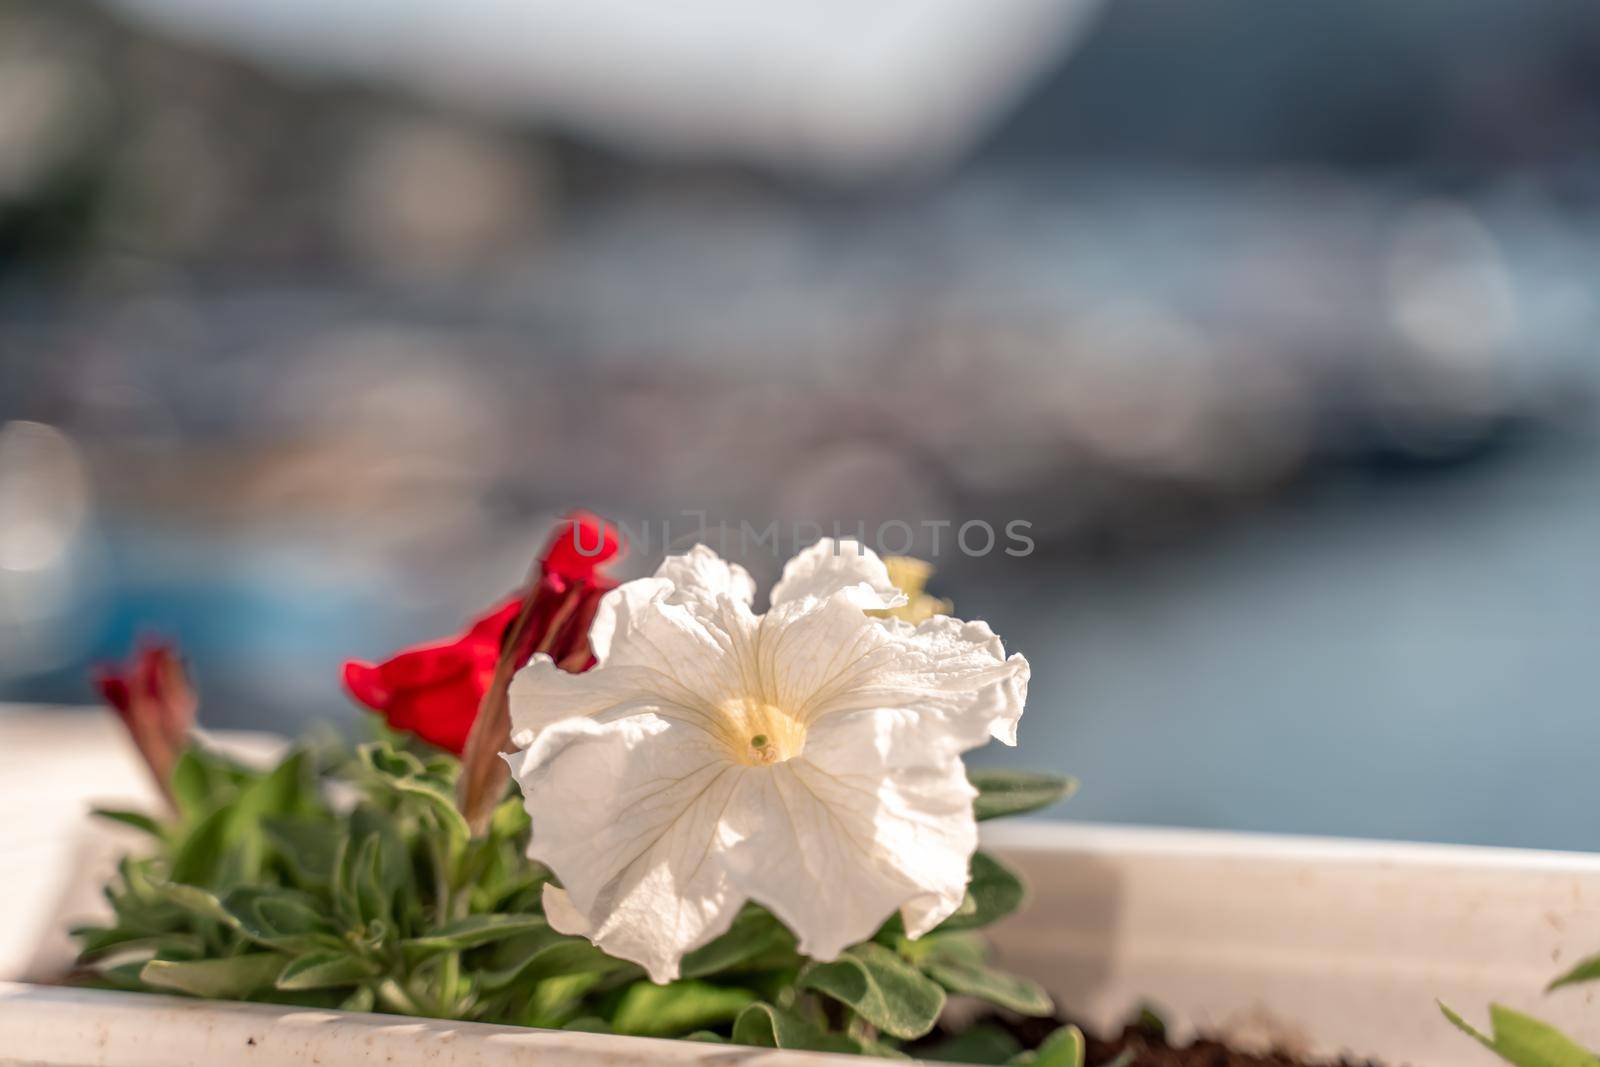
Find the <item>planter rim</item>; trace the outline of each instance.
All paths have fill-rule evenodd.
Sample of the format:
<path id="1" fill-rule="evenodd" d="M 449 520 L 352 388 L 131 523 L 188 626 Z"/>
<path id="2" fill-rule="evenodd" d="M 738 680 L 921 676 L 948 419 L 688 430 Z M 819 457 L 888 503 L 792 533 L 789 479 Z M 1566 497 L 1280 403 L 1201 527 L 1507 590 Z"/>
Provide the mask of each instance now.
<path id="1" fill-rule="evenodd" d="M 37 1067 L 207 1067 L 223 1063 L 262 1067 L 296 1067 L 318 1063 L 371 1067 L 382 1064 L 426 1063 L 431 1067 L 703 1067 L 758 1064 L 762 1067 L 860 1067 L 861 1057 L 411 1017 L 15 983 L 0 983 L 0 1064 Z"/>
<path id="2" fill-rule="evenodd" d="M 1388 864 L 1423 867 L 1434 866 L 1600 874 L 1600 853 L 1444 843 L 1118 824 L 1056 821 L 1044 817 L 983 824 L 981 838 L 984 847 L 1016 852 L 1062 851 L 1115 852 L 1119 854 L 1256 858 L 1311 863 L 1381 862 Z"/>

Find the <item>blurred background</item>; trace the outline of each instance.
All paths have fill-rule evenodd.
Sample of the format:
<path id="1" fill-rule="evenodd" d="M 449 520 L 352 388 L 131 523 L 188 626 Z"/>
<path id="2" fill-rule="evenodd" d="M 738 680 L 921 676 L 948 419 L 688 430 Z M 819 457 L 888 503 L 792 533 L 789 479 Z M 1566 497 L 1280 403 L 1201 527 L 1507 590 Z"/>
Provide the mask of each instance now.
<path id="1" fill-rule="evenodd" d="M 704 0 L 668 9 L 634 0 L 340 0 L 0 0 L 0 701 L 85 702 L 87 671 L 148 632 L 177 639 L 192 659 L 207 725 L 296 732 L 319 718 L 359 719 L 338 687 L 338 664 L 446 633 L 520 580 L 554 516 L 574 505 L 688 534 L 696 523 L 909 523 L 959 614 L 986 617 L 1036 671 L 1021 747 L 975 758 L 1075 773 L 1084 789 L 1051 817 L 1565 848 L 1600 848 L 1592 784 L 1600 733 L 1600 433 L 1600 7 L 1585 0 L 1351 0 L 1311 5 L 1219 0 Z M 930 522 L 1029 522 L 1030 556 L 932 551 Z M 635 547 L 628 573 L 653 568 L 660 543 Z M 768 581 L 779 564 L 767 551 L 745 561 Z"/>

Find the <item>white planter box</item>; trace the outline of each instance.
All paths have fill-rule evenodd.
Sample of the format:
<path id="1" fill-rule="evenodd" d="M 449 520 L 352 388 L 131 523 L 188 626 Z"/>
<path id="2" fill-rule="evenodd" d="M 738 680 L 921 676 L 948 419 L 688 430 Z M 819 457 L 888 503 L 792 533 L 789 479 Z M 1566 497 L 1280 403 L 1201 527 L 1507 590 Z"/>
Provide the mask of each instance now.
<path id="1" fill-rule="evenodd" d="M 986 843 L 1022 870 L 1034 892 L 1028 908 L 994 931 L 998 952 L 1009 965 L 1044 982 L 1069 1012 L 1093 1027 L 1112 1030 L 1142 1001 L 1158 1007 L 1180 1037 L 1197 1028 L 1249 1047 L 1275 1043 L 1318 1057 L 1350 1052 L 1398 1067 L 1458 1067 L 1499 1062 L 1444 1023 L 1433 1002 L 1441 998 L 1476 1019 L 1493 999 L 1553 1021 L 1592 1046 L 1600 1046 L 1600 1019 L 1583 988 L 1543 997 L 1541 987 L 1573 958 L 1600 949 L 1600 857 L 1571 854 L 1023 822 L 993 824 Z M 728 1047 L 10 984 L 0 986 L 0 1064 L 94 1067 L 194 1067 L 308 1064 L 638 1065 L 730 1062 Z M 78 806 L 47 827 L 33 819 L 25 878 L 9 877 L 0 892 L 0 977 L 41 977 L 61 959 L 60 926 L 83 913 L 44 906 L 70 885 L 78 899 L 91 900 L 108 850 L 80 816 L 88 798 L 140 787 L 135 768 L 84 753 L 98 745 L 117 752 L 116 734 L 79 722 L 72 731 L 78 763 L 96 775 L 73 786 L 70 767 L 49 756 L 52 803 Z M 863 1061 L 807 1054 L 751 1053 L 761 1063 L 779 1066 Z M 14 720 L 0 713 L 0 750 L 8 764 L 24 753 Z M 0 831 L 0 848 L 22 832 L 14 823 Z"/>

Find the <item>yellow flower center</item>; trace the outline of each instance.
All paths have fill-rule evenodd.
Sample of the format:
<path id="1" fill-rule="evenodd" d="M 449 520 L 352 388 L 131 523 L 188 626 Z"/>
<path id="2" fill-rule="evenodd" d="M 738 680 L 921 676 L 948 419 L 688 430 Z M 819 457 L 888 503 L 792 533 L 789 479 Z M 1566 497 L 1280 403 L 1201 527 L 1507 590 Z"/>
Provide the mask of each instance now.
<path id="1" fill-rule="evenodd" d="M 804 723 L 780 707 L 752 698 L 732 698 L 718 706 L 718 736 L 735 761 L 747 766 L 760 766 L 776 764 L 797 757 L 804 748 L 806 729 Z"/>

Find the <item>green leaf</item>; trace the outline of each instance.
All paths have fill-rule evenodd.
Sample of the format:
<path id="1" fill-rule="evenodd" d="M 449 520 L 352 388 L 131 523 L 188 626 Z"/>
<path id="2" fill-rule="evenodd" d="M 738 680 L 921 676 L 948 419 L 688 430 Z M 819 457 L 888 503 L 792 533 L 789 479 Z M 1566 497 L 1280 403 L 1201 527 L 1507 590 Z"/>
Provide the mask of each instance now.
<path id="1" fill-rule="evenodd" d="M 197 820 L 209 808 L 213 798 L 213 784 L 206 757 L 198 746 L 191 746 L 182 753 L 174 765 L 169 784 L 176 804 L 182 817 L 187 821 Z"/>
<path id="2" fill-rule="evenodd" d="M 497 806 L 492 816 L 489 829 L 489 838 L 516 842 L 525 837 L 531 828 L 531 819 L 526 810 L 522 796 L 518 794 L 510 797 Z"/>
<path id="3" fill-rule="evenodd" d="M 262 820 L 261 827 L 267 839 L 296 883 L 307 889 L 325 889 L 331 882 L 340 837 L 338 825 L 329 818 L 269 816 Z"/>
<path id="4" fill-rule="evenodd" d="M 609 1034 L 615 1032 L 611 1026 L 605 1019 L 595 1016 L 585 1016 L 573 1020 L 563 1025 L 562 1030 L 580 1032 Z"/>
<path id="5" fill-rule="evenodd" d="M 361 985 L 339 1004 L 340 1011 L 362 1013 L 370 1013 L 375 1006 L 375 993 L 372 985 Z"/>
<path id="6" fill-rule="evenodd" d="M 187 958 L 196 958 L 204 952 L 205 946 L 201 939 L 193 935 L 175 932 L 150 935 L 143 935 L 120 928 L 74 932 L 83 943 L 78 958 L 79 962 L 88 963 L 114 956 L 136 955 Z"/>
<path id="7" fill-rule="evenodd" d="M 381 921 L 394 929 L 396 897 L 411 878 L 411 867 L 403 838 L 388 815 L 364 805 L 351 813 L 352 835 L 341 856 L 335 895 L 335 905 L 354 906 L 349 918 L 368 925 Z"/>
<path id="8" fill-rule="evenodd" d="M 514 963 L 499 969 L 482 972 L 479 977 L 480 987 L 487 993 L 495 993 L 519 983 L 537 982 L 556 977 L 603 973 L 624 968 L 630 965 L 607 955 L 586 940 L 567 937 L 548 930 L 544 937 L 529 939 L 532 943 L 526 951 L 519 954 Z M 516 946 L 522 939 L 505 943 Z"/>
<path id="9" fill-rule="evenodd" d="M 690 980 L 658 985 L 648 981 L 637 982 L 627 988 L 610 1021 L 617 1033 L 638 1036 L 673 1036 L 733 1021 L 747 1005 L 756 1000 L 754 992 Z"/>
<path id="10" fill-rule="evenodd" d="M 985 926 L 1010 914 L 1020 907 L 1025 898 L 1025 890 L 1019 877 L 992 856 L 980 851 L 974 854 L 971 867 L 972 875 L 962 907 L 937 928 L 942 931 L 969 929 Z"/>
<path id="11" fill-rule="evenodd" d="M 992 1023 L 979 1023 L 929 1049 L 918 1051 L 919 1058 L 932 1061 L 970 1064 L 1005 1065 L 1022 1050 L 1019 1041 L 1005 1029 Z"/>
<path id="12" fill-rule="evenodd" d="M 1034 982 L 978 964 L 934 960 L 923 965 L 924 972 L 950 992 L 975 997 L 1026 1016 L 1043 1017 L 1054 1013 L 1054 1004 L 1043 988 Z"/>
<path id="13" fill-rule="evenodd" d="M 447 782 L 440 780 L 411 753 L 396 750 L 382 742 L 360 746 L 357 756 L 373 775 L 374 783 L 384 789 L 421 802 L 424 809 L 429 811 L 440 825 L 458 839 L 464 840 L 471 835 L 464 818 L 456 808 L 453 790 Z"/>
<path id="14" fill-rule="evenodd" d="M 1600 979 L 1600 954 L 1596 954 L 1581 961 L 1547 986 L 1546 992 L 1554 991 L 1559 988 Z"/>
<path id="15" fill-rule="evenodd" d="M 395 790 L 415 799 L 422 801 L 442 827 L 458 839 L 464 840 L 470 836 L 470 831 L 464 818 L 456 807 L 454 795 L 442 786 L 424 779 L 402 778 L 393 780 L 389 783 Z"/>
<path id="16" fill-rule="evenodd" d="M 145 964 L 139 973 L 140 979 L 148 985 L 213 999 L 238 999 L 249 996 L 271 986 L 284 967 L 285 957 L 276 953 L 256 953 L 225 958 L 182 962 L 162 960 L 153 960 Z"/>
<path id="17" fill-rule="evenodd" d="M 796 1015 L 765 1002 L 755 1002 L 744 1008 L 734 1022 L 731 1039 L 734 1044 L 766 1048 L 843 1052 L 849 1053 L 857 1051 L 853 1043 L 841 1035 L 831 1035 Z"/>
<path id="18" fill-rule="evenodd" d="M 783 925 L 765 909 L 751 906 L 743 910 L 726 933 L 701 948 L 685 955 L 679 970 L 683 978 L 695 978 L 731 972 L 754 962 L 767 963 L 774 951 L 794 947 L 793 937 Z"/>
<path id="19" fill-rule="evenodd" d="M 165 838 L 165 831 L 157 820 L 146 814 L 134 811 L 115 809 L 95 808 L 90 811 L 93 816 L 132 827 L 159 839 Z"/>
<path id="20" fill-rule="evenodd" d="M 1077 783 L 1074 779 L 1048 774 L 991 768 L 968 768 L 968 779 L 979 794 L 974 802 L 975 817 L 980 821 L 1041 809 L 1069 797 L 1076 791 Z"/>
<path id="21" fill-rule="evenodd" d="M 463 951 L 508 938 L 529 934 L 537 934 L 551 929 L 543 916 L 527 914 L 486 914 L 469 916 L 440 927 L 428 935 L 407 940 L 403 944 L 405 949 L 420 951 Z"/>
<path id="22" fill-rule="evenodd" d="M 221 868 L 234 823 L 234 810 L 228 806 L 222 806 L 206 815 L 183 840 L 174 855 L 171 867 L 171 878 L 173 882 L 207 885 L 214 883 Z"/>
<path id="23" fill-rule="evenodd" d="M 231 892 L 222 904 L 238 926 L 250 938 L 269 947 L 294 952 L 340 947 L 338 931 L 328 917 L 321 912 L 318 898 L 289 888 L 265 887 L 242 887 Z"/>
<path id="24" fill-rule="evenodd" d="M 211 886 L 229 883 L 247 884 L 258 880 L 267 843 L 262 831 L 262 819 L 268 815 L 293 813 L 303 802 L 306 789 L 308 758 L 305 752 L 295 751 L 268 774 L 250 779 L 230 803 L 223 804 L 204 817 L 179 847 L 172 864 L 171 881 Z M 188 754 L 199 764 L 204 758 L 193 747 Z"/>
<path id="25" fill-rule="evenodd" d="M 1497 1004 L 1490 1006 L 1492 1037 L 1479 1031 L 1446 1005 L 1440 1003 L 1439 1008 L 1450 1022 L 1516 1067 L 1598 1067 L 1600 1060 L 1550 1025 Z"/>
<path id="26" fill-rule="evenodd" d="M 1056 1030 L 1041 1043 L 1037 1050 L 1020 1053 L 1008 1061 L 1013 1065 L 1033 1067 L 1084 1067 L 1086 1052 L 1086 1043 L 1083 1033 L 1075 1026 L 1069 1025 Z"/>
<path id="27" fill-rule="evenodd" d="M 841 1002 L 883 1032 L 902 1039 L 918 1038 L 929 1032 L 937 1021 L 946 999 L 944 990 L 894 953 L 873 942 L 851 948 L 835 962 L 815 964 L 800 975 L 799 987 L 814 990 Z"/>
<path id="28" fill-rule="evenodd" d="M 192 914 L 234 929 L 240 928 L 238 921 L 218 899 L 215 895 L 197 886 L 172 882 L 152 882 L 151 889 L 158 897 L 175 905 Z"/>
<path id="29" fill-rule="evenodd" d="M 347 953 L 327 952 L 310 954 L 293 959 L 278 976 L 274 985 L 281 990 L 308 990 L 355 985 L 378 975 L 380 969 L 369 961 Z"/>

